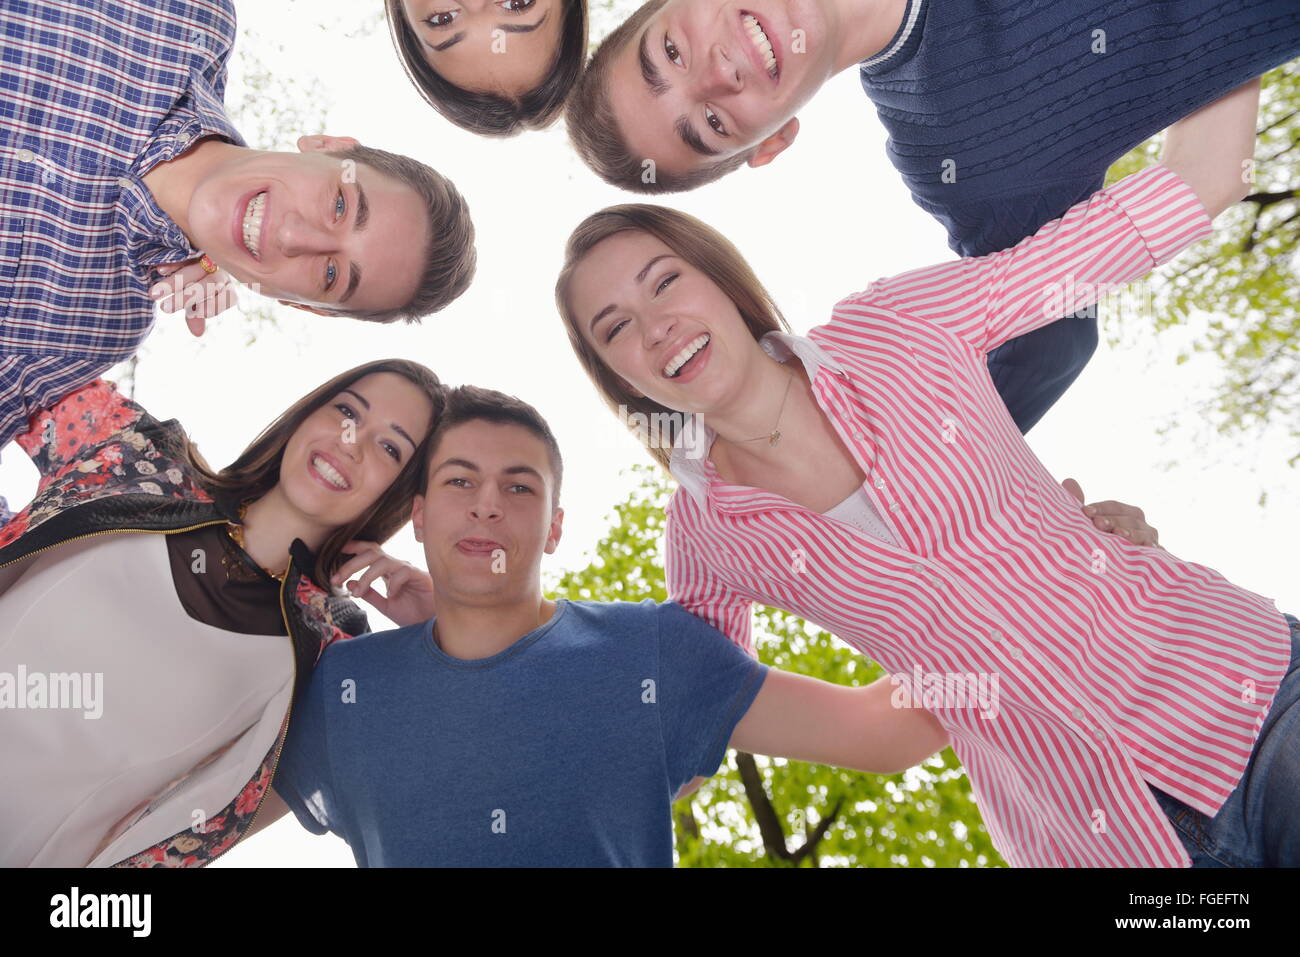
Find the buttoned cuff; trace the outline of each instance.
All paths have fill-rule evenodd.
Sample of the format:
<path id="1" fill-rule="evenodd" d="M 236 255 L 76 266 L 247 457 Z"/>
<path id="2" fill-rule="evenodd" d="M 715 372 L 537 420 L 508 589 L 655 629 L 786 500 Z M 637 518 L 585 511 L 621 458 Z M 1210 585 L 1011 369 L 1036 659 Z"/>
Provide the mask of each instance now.
<path id="1" fill-rule="evenodd" d="M 1161 163 L 1126 177 L 1105 190 L 1106 195 L 1126 214 L 1137 230 L 1156 265 L 1164 264 L 1193 244 L 1213 234 L 1212 222 L 1206 210 L 1194 192 L 1180 176 Z"/>

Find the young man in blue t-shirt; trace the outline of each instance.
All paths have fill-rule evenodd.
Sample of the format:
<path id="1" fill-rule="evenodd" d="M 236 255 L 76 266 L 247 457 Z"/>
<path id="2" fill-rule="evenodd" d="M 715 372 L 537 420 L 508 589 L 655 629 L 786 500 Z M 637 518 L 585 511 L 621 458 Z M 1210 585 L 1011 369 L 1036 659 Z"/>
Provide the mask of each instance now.
<path id="1" fill-rule="evenodd" d="M 882 773 L 904 770 L 948 744 L 946 732 L 928 710 L 893 707 L 887 678 L 865 687 L 845 687 L 765 668 L 710 626 L 675 604 L 547 600 L 540 591 L 541 556 L 556 550 L 564 512 L 557 506 L 563 464 L 555 440 L 535 409 L 483 388 L 463 387 L 452 392 L 431 448 L 425 494 L 414 503 L 413 523 L 426 554 L 428 577 L 365 546 L 339 578 L 370 567 L 354 590 L 404 627 L 333 644 L 326 650 L 295 710 L 265 811 L 268 823 L 289 808 L 314 833 L 334 832 L 350 844 L 359 866 L 672 866 L 671 801 L 692 780 L 716 772 L 730 744 L 743 750 Z M 369 586 L 381 574 L 387 579 L 387 598 Z"/>

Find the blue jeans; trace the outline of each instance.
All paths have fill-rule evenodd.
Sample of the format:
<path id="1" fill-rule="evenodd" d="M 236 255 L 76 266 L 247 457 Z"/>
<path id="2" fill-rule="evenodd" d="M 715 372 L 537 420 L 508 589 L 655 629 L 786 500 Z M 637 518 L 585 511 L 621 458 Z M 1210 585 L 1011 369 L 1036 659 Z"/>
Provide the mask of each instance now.
<path id="1" fill-rule="evenodd" d="M 1291 626 L 1292 659 L 1264 722 L 1242 779 L 1213 818 L 1204 814 L 1152 786 L 1153 794 L 1173 825 L 1195 867 L 1300 867 L 1300 620 L 1289 614 L 1284 616 Z"/>

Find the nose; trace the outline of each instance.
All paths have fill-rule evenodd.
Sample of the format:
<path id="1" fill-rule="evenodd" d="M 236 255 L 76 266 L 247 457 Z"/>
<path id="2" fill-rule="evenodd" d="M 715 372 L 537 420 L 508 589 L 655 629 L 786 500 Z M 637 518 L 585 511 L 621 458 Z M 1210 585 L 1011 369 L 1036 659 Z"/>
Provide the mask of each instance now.
<path id="1" fill-rule="evenodd" d="M 497 519 L 501 517 L 502 512 L 495 484 L 488 482 L 484 482 L 479 485 L 479 493 L 471 507 L 471 516 L 477 521 L 483 522 Z"/>
<path id="2" fill-rule="evenodd" d="M 274 239 L 281 254 L 286 257 L 332 253 L 337 251 L 337 241 L 333 233 L 319 224 L 311 222 L 300 215 L 297 211 L 291 210 L 286 213 L 277 225 Z"/>
<path id="3" fill-rule="evenodd" d="M 644 344 L 647 350 L 652 351 L 669 338 L 674 330 L 676 322 L 675 318 L 669 314 L 662 313 L 648 316 L 643 324 L 644 334 Z"/>
<path id="4" fill-rule="evenodd" d="M 698 94 L 703 97 L 738 93 L 743 89 L 744 84 L 741 72 L 736 63 L 729 59 L 721 44 L 713 44 L 700 76 Z"/>

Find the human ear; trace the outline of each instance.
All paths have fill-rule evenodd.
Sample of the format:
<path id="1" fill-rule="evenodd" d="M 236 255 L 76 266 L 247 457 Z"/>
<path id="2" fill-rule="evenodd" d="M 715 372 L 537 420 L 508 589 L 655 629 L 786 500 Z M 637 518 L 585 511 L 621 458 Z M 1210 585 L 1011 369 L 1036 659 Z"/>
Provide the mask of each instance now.
<path id="1" fill-rule="evenodd" d="M 756 168 L 766 165 L 787 148 L 796 138 L 799 127 L 797 117 L 793 117 L 777 131 L 759 144 L 754 153 L 747 162 L 751 168 Z"/>
<path id="2" fill-rule="evenodd" d="M 411 519 L 414 533 L 417 542 L 423 543 L 423 520 L 424 498 L 422 495 L 418 494 L 413 498 Z"/>
<path id="3" fill-rule="evenodd" d="M 339 137 L 323 134 L 301 135 L 297 141 L 297 147 L 300 152 L 344 152 L 359 146 L 361 142 L 351 137 Z"/>
<path id="4" fill-rule="evenodd" d="M 557 507 L 554 511 L 544 552 L 548 554 L 554 553 L 558 545 L 562 535 L 562 528 L 564 513 L 563 509 Z"/>

